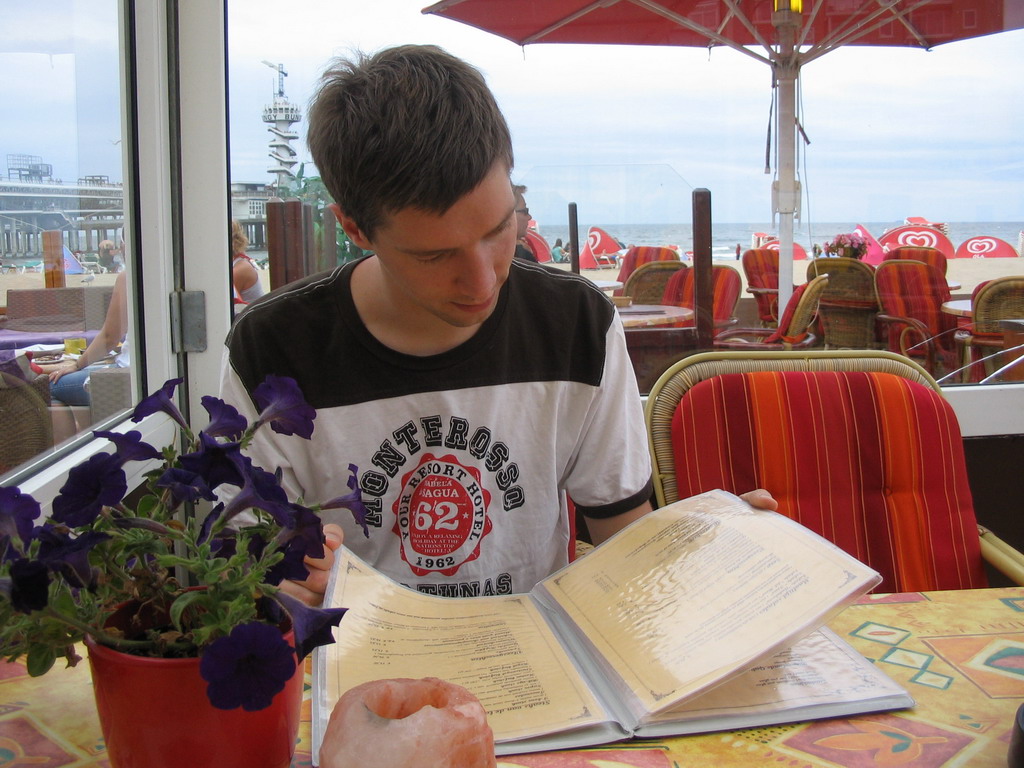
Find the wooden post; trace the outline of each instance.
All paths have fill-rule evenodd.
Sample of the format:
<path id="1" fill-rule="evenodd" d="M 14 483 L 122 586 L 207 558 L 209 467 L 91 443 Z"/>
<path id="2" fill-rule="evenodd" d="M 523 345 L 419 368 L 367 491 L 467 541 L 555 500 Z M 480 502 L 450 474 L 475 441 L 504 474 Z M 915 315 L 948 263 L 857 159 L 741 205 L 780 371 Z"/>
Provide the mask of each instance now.
<path id="1" fill-rule="evenodd" d="M 577 274 L 581 273 L 580 272 L 578 228 L 577 209 L 577 204 L 573 202 L 568 204 L 569 226 L 570 259 L 571 267 L 571 271 Z"/>
<path id="2" fill-rule="evenodd" d="M 284 218 L 284 201 L 277 197 L 268 199 L 266 206 L 268 263 L 270 274 L 270 284 L 272 290 L 285 285 L 288 281 L 286 275 L 285 263 L 286 237 Z"/>
<path id="3" fill-rule="evenodd" d="M 322 252 L 320 269 L 334 269 L 338 264 L 337 229 L 338 221 L 332 210 L 324 209 L 321 218 Z"/>
<path id="4" fill-rule="evenodd" d="M 284 254 L 286 282 L 290 283 L 306 275 L 306 259 L 303 232 L 303 217 L 301 201 L 295 198 L 284 201 L 285 249 Z"/>
<path id="5" fill-rule="evenodd" d="M 64 269 L 63 248 L 63 236 L 61 231 L 44 231 L 42 235 L 44 262 L 44 284 L 46 288 L 66 287 L 66 278 Z"/>
<path id="6" fill-rule="evenodd" d="M 692 201 L 694 296 L 695 324 L 698 350 L 707 350 L 712 348 L 713 329 L 712 245 L 711 204 L 710 190 L 699 188 L 692 192 Z"/>

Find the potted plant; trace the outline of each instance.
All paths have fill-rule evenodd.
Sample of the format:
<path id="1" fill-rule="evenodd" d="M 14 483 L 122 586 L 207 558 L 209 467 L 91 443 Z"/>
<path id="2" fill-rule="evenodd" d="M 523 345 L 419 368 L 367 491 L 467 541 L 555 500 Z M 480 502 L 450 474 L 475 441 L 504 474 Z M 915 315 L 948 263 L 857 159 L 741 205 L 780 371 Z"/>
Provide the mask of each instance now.
<path id="1" fill-rule="evenodd" d="M 867 254 L 868 244 L 867 240 L 861 235 L 857 233 L 839 234 L 831 241 L 825 243 L 824 248 L 824 252 L 829 256 L 861 259 Z"/>
<path id="2" fill-rule="evenodd" d="M 308 574 L 303 558 L 324 556 L 324 538 L 319 509 L 349 508 L 359 521 L 366 519 L 352 466 L 348 494 L 313 507 L 289 501 L 277 475 L 254 465 L 243 452 L 261 427 L 308 440 L 315 416 L 292 378 L 270 376 L 253 394 L 261 413 L 252 425 L 231 406 L 212 396 L 201 399 L 211 418 L 206 429 L 194 434 L 171 399 L 180 379 L 170 381 L 134 408 L 133 422 L 162 410 L 181 426 L 183 448 L 148 446 L 137 431 L 93 433 L 113 442 L 114 452 L 97 453 L 70 471 L 45 520 L 39 502 L 14 487 L 0 488 L 0 654 L 10 662 L 23 659 L 30 675 L 44 675 L 61 656 L 71 665 L 79 663 L 78 643 L 86 643 L 108 753 L 115 768 L 180 764 L 279 768 L 289 765 L 296 738 L 305 656 L 316 646 L 329 643 L 344 610 L 311 608 L 279 589 L 283 579 L 303 580 Z M 124 465 L 138 461 L 157 462 L 140 494 L 128 494 Z M 184 514 L 188 506 L 204 500 L 214 504 L 206 516 Z M 215 490 L 235 486 L 231 501 L 219 502 Z M 169 730 L 170 750 L 164 749 L 160 728 Z M 173 687 L 169 690 L 154 690 L 155 680 Z"/>

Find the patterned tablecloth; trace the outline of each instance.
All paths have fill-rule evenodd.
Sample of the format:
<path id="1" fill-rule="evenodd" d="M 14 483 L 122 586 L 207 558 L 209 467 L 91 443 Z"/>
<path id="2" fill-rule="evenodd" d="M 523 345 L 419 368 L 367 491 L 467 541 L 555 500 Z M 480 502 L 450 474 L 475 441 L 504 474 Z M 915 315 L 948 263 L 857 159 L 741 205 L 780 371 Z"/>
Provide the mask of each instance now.
<path id="1" fill-rule="evenodd" d="M 815 766 L 1004 766 L 1014 714 L 1024 700 L 1024 587 L 983 590 L 873 596 L 845 609 L 829 626 L 911 692 L 918 706 L 904 711 L 653 741 L 637 741 L 600 748 L 498 758 L 498 768 L 680 768 L 684 766 L 774 766 L 796 768 Z M 43 678 L 30 679 L 21 665 L 0 663 L 0 766 L 108 767 L 93 702 L 87 663 L 73 669 L 52 671 Z M 308 686 L 294 767 L 310 766 Z"/>

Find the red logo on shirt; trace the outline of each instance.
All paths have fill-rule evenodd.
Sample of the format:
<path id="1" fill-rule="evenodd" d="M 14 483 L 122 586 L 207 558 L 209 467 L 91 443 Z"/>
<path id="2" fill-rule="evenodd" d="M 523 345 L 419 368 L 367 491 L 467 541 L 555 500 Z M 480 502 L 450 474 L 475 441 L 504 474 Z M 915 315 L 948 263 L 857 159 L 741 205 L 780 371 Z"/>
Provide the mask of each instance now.
<path id="1" fill-rule="evenodd" d="M 402 491 L 392 507 L 397 519 L 393 531 L 400 536 L 402 557 L 418 577 L 436 571 L 448 576 L 454 575 L 463 564 L 478 557 L 480 542 L 491 531 L 491 523 L 486 513 L 491 495 L 482 485 L 479 470 L 463 466 L 452 454 L 439 457 L 426 453 L 417 467 L 402 477 Z"/>

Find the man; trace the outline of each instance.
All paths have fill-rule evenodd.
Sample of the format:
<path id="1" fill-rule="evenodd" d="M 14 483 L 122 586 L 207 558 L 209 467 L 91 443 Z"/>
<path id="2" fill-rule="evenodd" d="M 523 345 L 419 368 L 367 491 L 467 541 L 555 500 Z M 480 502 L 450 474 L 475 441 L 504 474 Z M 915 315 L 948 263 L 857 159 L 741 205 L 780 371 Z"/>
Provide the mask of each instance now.
<path id="1" fill-rule="evenodd" d="M 222 395 L 250 418 L 255 412 L 250 393 L 269 373 L 293 377 L 318 413 L 311 442 L 260 431 L 249 452 L 259 466 L 281 470 L 288 493 L 312 503 L 347 493 L 348 467 L 355 464 L 368 515 L 367 536 L 347 513 L 339 518 L 346 545 L 387 575 L 423 592 L 456 596 L 523 592 L 567 562 L 570 535 L 569 496 L 584 515 L 596 544 L 650 510 L 651 474 L 643 417 L 621 325 L 609 300 L 585 278 L 515 259 L 517 206 L 509 175 L 514 160 L 507 126 L 479 71 L 434 46 L 402 46 L 337 64 L 326 73 L 309 114 L 308 140 L 314 160 L 336 204 L 330 206 L 349 239 L 372 256 L 285 287 L 251 305 L 229 334 Z M 309 602 L 321 595 L 333 552 L 312 564 L 309 581 L 288 586 Z M 342 532 L 332 524 L 325 528 L 329 550 L 339 546 Z"/>
<path id="2" fill-rule="evenodd" d="M 516 215 L 516 238 L 515 257 L 529 261 L 538 262 L 537 257 L 529 246 L 526 238 L 530 219 L 530 213 L 525 200 L 524 194 L 527 188 L 523 185 L 513 185 L 514 201 L 514 211 Z"/>

